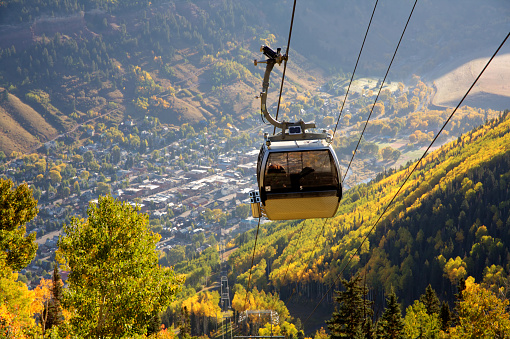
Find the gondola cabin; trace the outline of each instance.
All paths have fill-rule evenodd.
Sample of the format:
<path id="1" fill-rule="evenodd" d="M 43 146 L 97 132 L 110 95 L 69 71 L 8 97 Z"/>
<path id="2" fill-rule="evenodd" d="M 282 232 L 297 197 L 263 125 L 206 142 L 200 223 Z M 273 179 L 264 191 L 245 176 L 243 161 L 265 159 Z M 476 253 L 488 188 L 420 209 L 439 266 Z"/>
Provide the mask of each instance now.
<path id="1" fill-rule="evenodd" d="M 279 65 L 287 59 L 287 55 L 281 55 L 279 47 L 276 52 L 267 46 L 262 46 L 261 50 L 268 59 L 262 62 L 255 60 L 255 65 L 262 63 L 266 64 L 261 94 L 261 114 L 269 123 L 281 131 L 277 134 L 272 136 L 264 135 L 265 141 L 260 150 L 257 166 L 257 191 L 250 192 L 252 215 L 258 218 L 264 216 L 271 220 L 282 220 L 320 218 L 333 217 L 338 209 L 342 194 L 341 180 L 338 160 L 334 151 L 331 146 L 332 138 L 325 130 L 321 133 L 312 133 L 308 131 L 317 127 L 314 122 L 305 123 L 302 119 L 296 122 L 279 121 L 271 116 L 267 109 L 267 96 L 270 74 L 275 64 Z"/>
<path id="2" fill-rule="evenodd" d="M 283 220 L 333 217 L 337 211 L 342 194 L 341 181 L 337 157 L 331 146 L 323 139 L 270 141 L 266 138 L 266 142 L 262 147 L 259 154 L 257 166 L 257 177 L 261 211 L 269 220 Z"/>

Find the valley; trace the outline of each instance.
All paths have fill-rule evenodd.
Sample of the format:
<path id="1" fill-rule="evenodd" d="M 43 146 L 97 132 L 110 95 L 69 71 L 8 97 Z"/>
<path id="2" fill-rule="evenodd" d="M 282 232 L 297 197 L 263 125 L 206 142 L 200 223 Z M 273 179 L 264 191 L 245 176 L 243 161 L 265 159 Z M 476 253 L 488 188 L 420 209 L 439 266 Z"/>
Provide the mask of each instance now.
<path id="1" fill-rule="evenodd" d="M 51 336 L 43 315 L 56 300 L 65 300 L 63 323 L 53 325 L 51 337 L 85 336 L 104 330 L 102 337 L 207 338 L 252 335 L 329 339 L 347 331 L 342 321 L 350 314 L 358 335 L 382 335 L 391 307 L 402 337 L 415 338 L 419 330 L 433 338 L 479 336 L 473 331 L 489 327 L 468 318 L 474 304 L 503 305 L 501 313 L 488 316 L 501 322 L 503 336 L 510 333 L 507 310 L 509 278 L 509 168 L 510 50 L 507 42 L 391 205 L 391 199 L 477 75 L 508 26 L 509 8 L 492 0 L 480 6 L 476 1 L 446 3 L 435 0 L 419 4 L 385 83 L 381 83 L 408 4 L 382 4 L 378 9 L 353 82 L 349 84 L 360 41 L 373 5 L 367 1 L 349 3 L 323 2 L 298 4 L 295 30 L 279 108 L 277 104 L 283 67 L 276 66 L 269 85 L 268 110 L 283 120 L 315 121 L 319 129 L 335 135 L 332 143 L 345 175 L 343 198 L 335 218 L 275 222 L 251 218 L 248 192 L 256 188 L 256 163 L 264 132 L 274 133 L 259 114 L 263 67 L 253 65 L 253 59 L 263 60 L 259 46 L 284 47 L 287 42 L 289 2 L 221 0 L 215 1 L 4 0 L 0 2 L 0 183 L 30 188 L 38 215 L 12 232 L 12 217 L 1 217 L 0 252 L 27 251 L 15 258 L 25 264 L 9 267 L 12 258 L 0 253 L 0 332 L 14 329 L 47 337 Z M 349 310 L 340 300 L 351 287 L 353 297 L 365 300 Z M 57 272 L 64 281 L 62 299 L 50 287 Z M 248 315 L 247 310 L 278 312 L 279 323 L 271 323 L 266 313 Z M 89 310 L 103 310 L 106 304 L 117 311 L 98 315 Z M 33 305 L 28 310 L 16 308 L 21 303 Z"/>

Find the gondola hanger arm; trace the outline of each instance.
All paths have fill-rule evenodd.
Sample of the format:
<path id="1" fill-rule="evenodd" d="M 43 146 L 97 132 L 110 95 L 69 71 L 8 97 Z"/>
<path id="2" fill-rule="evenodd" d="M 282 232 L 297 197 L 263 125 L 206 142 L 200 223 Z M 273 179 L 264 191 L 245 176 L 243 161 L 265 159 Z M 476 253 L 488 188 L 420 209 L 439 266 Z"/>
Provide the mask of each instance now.
<path id="1" fill-rule="evenodd" d="M 279 48 L 275 51 L 267 46 L 262 46 L 260 50 L 268 59 L 264 61 L 253 60 L 255 65 L 266 63 L 266 68 L 263 79 L 262 90 L 259 97 L 261 100 L 261 112 L 266 119 L 274 126 L 282 130 L 281 138 L 286 139 L 286 131 L 293 127 L 299 128 L 299 132 L 294 134 L 300 134 L 302 138 L 306 138 L 306 129 L 315 128 L 316 126 L 314 122 L 305 123 L 302 119 L 296 122 L 278 121 L 267 111 L 267 96 L 269 85 L 269 80 L 271 72 L 273 69 L 275 64 L 281 65 L 282 62 L 287 61 L 288 58 L 286 54 L 281 55 L 281 48 Z"/>

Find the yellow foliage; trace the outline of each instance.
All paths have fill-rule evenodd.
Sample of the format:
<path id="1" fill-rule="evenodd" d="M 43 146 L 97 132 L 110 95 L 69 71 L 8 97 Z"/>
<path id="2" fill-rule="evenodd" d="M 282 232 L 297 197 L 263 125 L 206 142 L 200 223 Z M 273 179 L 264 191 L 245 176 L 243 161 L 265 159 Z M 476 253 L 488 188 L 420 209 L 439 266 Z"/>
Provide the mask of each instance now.
<path id="1" fill-rule="evenodd" d="M 510 301 L 497 298 L 495 294 L 476 283 L 473 277 L 466 278 L 466 289 L 462 292 L 463 300 L 458 304 L 459 324 L 455 327 L 450 329 L 451 338 L 505 338 L 510 336 L 510 315 L 507 310 Z"/>
<path id="2" fill-rule="evenodd" d="M 12 334 L 8 337 L 15 338 L 25 338 L 26 331 L 33 331 L 37 332 L 37 328 L 34 319 L 34 313 L 42 307 L 38 302 L 35 291 L 30 291 L 24 283 L 17 281 L 18 273 L 5 272 L 0 278 L 0 299 L 2 302 L 0 305 L 0 319 L 3 319 L 0 323 L 0 334 L 7 330 Z"/>
<path id="3" fill-rule="evenodd" d="M 154 334 L 148 337 L 150 338 L 163 339 L 172 339 L 177 338 L 176 333 L 175 335 L 175 330 L 172 328 L 167 329 L 162 323 L 161 328 L 161 330 L 155 334 Z"/>
<path id="4" fill-rule="evenodd" d="M 282 300 L 280 300 L 277 294 L 267 293 L 267 294 L 263 291 L 259 292 L 257 288 L 253 288 L 246 296 L 246 290 L 240 285 L 236 285 L 236 292 L 232 301 L 232 308 L 239 312 L 242 312 L 249 309 L 263 309 L 276 311 L 279 315 L 280 321 L 286 320 L 290 317 L 290 313 Z"/>
<path id="5" fill-rule="evenodd" d="M 467 274 L 467 269 L 466 271 L 467 266 L 465 262 L 458 256 L 455 259 L 451 258 L 449 259 L 444 268 L 445 276 L 449 278 L 452 283 L 452 284 L 456 285 L 460 279 L 464 278 Z"/>
<path id="6" fill-rule="evenodd" d="M 217 291 L 211 292 L 206 291 L 195 295 L 187 299 L 182 303 L 182 307 L 186 307 L 189 311 L 197 316 L 214 317 L 221 316 L 221 310 L 219 306 L 219 295 Z"/>
<path id="7" fill-rule="evenodd" d="M 275 43 L 276 38 L 274 34 L 268 34 L 266 38 L 263 38 L 260 40 L 262 45 L 270 46 Z"/>
<path id="8" fill-rule="evenodd" d="M 296 98 L 296 100 L 305 104 L 307 104 L 307 103 L 309 99 L 306 97 L 302 95 L 298 95 Z"/>
<path id="9" fill-rule="evenodd" d="M 298 333 L 298 332 L 294 324 L 292 324 L 286 321 L 285 321 L 279 325 L 271 325 L 271 323 L 266 323 L 263 328 L 259 328 L 258 332 L 260 336 L 282 335 L 286 337 L 287 338 L 296 338 Z"/>

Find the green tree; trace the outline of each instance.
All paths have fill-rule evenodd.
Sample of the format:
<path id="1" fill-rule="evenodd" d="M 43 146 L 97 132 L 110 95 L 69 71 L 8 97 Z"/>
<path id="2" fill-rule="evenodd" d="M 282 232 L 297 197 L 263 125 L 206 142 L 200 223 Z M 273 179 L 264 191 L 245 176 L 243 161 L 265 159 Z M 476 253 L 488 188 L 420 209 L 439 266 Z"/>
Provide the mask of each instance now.
<path id="1" fill-rule="evenodd" d="M 82 162 L 83 162 L 83 157 L 81 155 L 77 154 L 76 154 L 72 156 L 72 161 L 74 164 L 78 164 Z"/>
<path id="2" fill-rule="evenodd" d="M 98 195 L 105 195 L 110 194 L 110 189 L 111 189 L 110 185 L 103 182 L 98 182 L 97 186 L 96 191 Z"/>
<path id="3" fill-rule="evenodd" d="M 85 181 L 87 181 L 90 175 L 88 171 L 85 170 L 80 173 L 80 178 Z"/>
<path id="4" fill-rule="evenodd" d="M 0 179 L 0 272 L 7 268 L 11 270 L 18 270 L 27 266 L 34 259 L 37 249 L 37 244 L 35 243 L 36 233 L 26 234 L 26 228 L 25 224 L 33 219 L 38 214 L 37 201 L 33 198 L 32 191 L 26 183 L 19 185 L 15 189 L 12 180 Z"/>
<path id="5" fill-rule="evenodd" d="M 51 287 L 51 298 L 48 303 L 45 307 L 43 314 L 47 316 L 44 322 L 43 334 L 52 328 L 57 327 L 61 325 L 63 321 L 63 311 L 61 303 L 62 303 L 63 291 L 63 283 L 58 269 L 58 265 L 55 265 L 52 276 Z"/>
<path id="6" fill-rule="evenodd" d="M 62 188 L 62 195 L 63 197 L 67 197 L 69 196 L 71 191 L 70 192 L 70 188 L 66 186 L 67 187 Z"/>
<path id="7" fill-rule="evenodd" d="M 121 159 L 121 154 L 120 147 L 116 145 L 112 149 L 112 162 L 115 164 L 119 163 Z"/>
<path id="8" fill-rule="evenodd" d="M 407 338 L 439 338 L 440 324 L 437 313 L 428 314 L 428 310 L 425 304 L 420 301 L 415 300 L 413 305 L 410 305 L 406 310 L 406 314 L 404 320 L 404 331 Z"/>
<path id="9" fill-rule="evenodd" d="M 62 177 L 60 173 L 61 172 L 59 172 L 55 170 L 51 170 L 49 173 L 49 176 L 52 184 L 54 185 L 61 182 L 62 181 Z"/>
<path id="10" fill-rule="evenodd" d="M 430 284 L 426 287 L 425 294 L 424 294 L 420 296 L 420 302 L 422 302 L 425 306 L 428 315 L 437 314 L 439 314 L 440 310 L 440 302 L 435 292 L 432 288 Z"/>
<path id="11" fill-rule="evenodd" d="M 235 215 L 240 218 L 244 219 L 248 217 L 249 217 L 251 209 L 250 205 L 246 204 L 240 204 L 235 207 Z"/>
<path id="12" fill-rule="evenodd" d="M 377 334 L 378 338 L 389 338 L 393 339 L 398 338 L 403 338 L 404 334 L 404 324 L 402 320 L 401 314 L 400 305 L 397 301 L 397 297 L 393 290 L 386 298 L 387 305 L 378 323 Z"/>
<path id="13" fill-rule="evenodd" d="M 334 298 L 338 305 L 332 315 L 332 318 L 326 322 L 330 331 L 332 339 L 345 338 L 353 338 L 361 336 L 364 334 L 370 336 L 372 326 L 366 326 L 367 321 L 371 322 L 372 310 L 370 306 L 372 302 L 364 298 L 367 293 L 367 287 L 360 286 L 361 276 L 358 274 L 349 281 L 342 279 L 342 284 L 346 291 L 337 291 Z"/>
<path id="14" fill-rule="evenodd" d="M 100 167 L 101 166 L 97 163 L 98 162 L 94 160 L 88 163 L 87 164 L 88 167 L 91 171 L 95 172 L 99 171 Z"/>
<path id="15" fill-rule="evenodd" d="M 78 181 L 75 181 L 73 185 L 73 191 L 75 194 L 80 195 L 80 186 Z"/>
<path id="16" fill-rule="evenodd" d="M 176 246 L 171 248 L 168 252 L 167 256 L 167 260 L 169 265 L 174 265 L 185 260 L 186 257 L 185 252 L 185 247 L 183 246 L 178 245 Z"/>
<path id="17" fill-rule="evenodd" d="M 450 326 L 451 318 L 451 314 L 450 309 L 448 303 L 443 301 L 441 305 L 439 316 L 441 323 L 441 330 L 445 332 L 448 332 Z"/>
<path id="18" fill-rule="evenodd" d="M 58 326 L 62 323 L 63 319 L 62 310 L 62 305 L 61 305 L 63 297 L 63 283 L 59 272 L 58 265 L 55 265 L 53 274 L 52 279 L 52 302 L 50 310 L 52 315 L 51 319 L 51 323 L 48 324 L 49 328 L 54 325 Z"/>
<path id="19" fill-rule="evenodd" d="M 87 163 L 88 163 L 94 160 L 94 156 L 93 152 L 89 150 L 90 151 L 85 152 L 83 155 L 83 160 Z"/>
<path id="20" fill-rule="evenodd" d="M 159 266 L 157 252 L 155 247 L 161 236 L 150 231 L 148 215 L 138 213 L 138 209 L 115 200 L 111 196 L 100 197 L 97 204 L 91 203 L 87 211 L 88 219 L 83 221 L 74 216 L 70 223 L 63 226 L 64 235 L 59 241 L 57 257 L 62 267 L 71 272 L 67 281 L 68 287 L 64 292 L 63 304 L 72 314 L 70 322 L 74 334 L 89 337 L 116 337 L 147 333 L 147 327 L 154 314 L 163 310 L 172 302 L 182 282 L 181 278 L 175 276 L 173 270 Z"/>
<path id="21" fill-rule="evenodd" d="M 400 156 L 400 151 L 389 146 L 387 146 L 378 151 L 380 152 L 379 153 L 383 159 L 383 161 L 393 160 L 396 161 Z"/>

